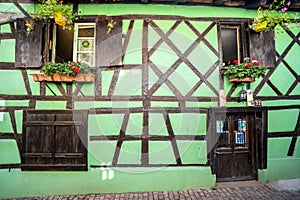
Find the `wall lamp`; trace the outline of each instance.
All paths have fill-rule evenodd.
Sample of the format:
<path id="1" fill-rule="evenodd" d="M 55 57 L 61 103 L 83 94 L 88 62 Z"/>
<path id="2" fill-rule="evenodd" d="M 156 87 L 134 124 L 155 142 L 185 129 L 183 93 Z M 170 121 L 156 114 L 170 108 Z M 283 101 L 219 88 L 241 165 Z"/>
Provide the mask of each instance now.
<path id="1" fill-rule="evenodd" d="M 243 89 L 239 92 L 239 96 L 237 101 L 240 102 L 247 101 L 247 91 L 242 88 Z"/>

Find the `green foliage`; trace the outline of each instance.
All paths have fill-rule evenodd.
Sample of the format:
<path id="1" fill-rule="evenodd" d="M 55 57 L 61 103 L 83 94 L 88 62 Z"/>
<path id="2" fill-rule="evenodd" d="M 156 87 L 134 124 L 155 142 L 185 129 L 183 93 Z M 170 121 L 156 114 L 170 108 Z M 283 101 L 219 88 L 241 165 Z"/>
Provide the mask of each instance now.
<path id="1" fill-rule="evenodd" d="M 66 63 L 54 63 L 50 62 L 46 64 L 43 70 L 44 73 L 48 75 L 52 75 L 55 73 L 70 76 L 75 76 L 79 73 L 91 73 L 91 71 L 89 65 L 83 62 L 70 62 L 70 61 Z"/>
<path id="2" fill-rule="evenodd" d="M 297 22 L 299 16 L 295 15 L 286 13 L 288 9 L 287 7 L 289 6 L 291 2 L 285 3 L 285 1 L 283 0 L 274 0 L 272 4 L 270 4 L 269 9 L 263 11 L 261 7 L 257 10 L 258 15 L 254 20 L 250 28 L 256 31 L 256 32 L 260 32 L 264 31 L 266 32 L 278 25 L 282 26 L 284 28 L 283 29 L 287 30 L 291 28 L 289 24 Z"/>
<path id="3" fill-rule="evenodd" d="M 40 18 L 47 18 L 54 19 L 56 24 L 57 24 L 66 28 L 70 29 L 72 24 L 74 23 L 72 22 L 78 18 L 79 17 L 75 14 L 73 14 L 72 9 L 70 6 L 66 5 L 62 5 L 62 1 L 54 0 L 41 0 L 41 4 L 38 5 L 38 10 L 35 14 Z"/>
<path id="4" fill-rule="evenodd" d="M 244 59 L 244 63 L 239 64 L 237 60 L 233 60 L 234 64 L 227 66 L 226 66 L 221 69 L 221 73 L 231 78 L 245 78 L 247 77 L 258 78 L 262 76 L 264 76 L 268 69 L 267 67 L 261 66 L 260 65 L 258 61 L 254 58 L 252 58 L 252 59 L 247 57 Z"/>

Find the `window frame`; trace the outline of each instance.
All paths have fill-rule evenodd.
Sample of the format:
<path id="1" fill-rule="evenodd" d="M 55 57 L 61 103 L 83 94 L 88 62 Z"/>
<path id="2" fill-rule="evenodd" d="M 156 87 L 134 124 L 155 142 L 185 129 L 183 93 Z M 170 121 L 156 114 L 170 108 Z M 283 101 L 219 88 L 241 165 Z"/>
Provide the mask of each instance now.
<path id="1" fill-rule="evenodd" d="M 93 50 L 88 52 L 93 54 L 92 66 L 91 64 L 90 67 L 93 68 L 95 67 L 95 63 L 96 59 L 95 60 L 96 52 L 96 23 L 86 22 L 87 23 L 81 22 L 77 22 L 79 23 L 74 23 L 74 30 L 73 47 L 73 60 L 74 62 L 79 61 L 78 58 L 77 53 L 78 55 L 78 40 L 81 39 L 86 38 L 90 40 L 94 40 Z M 85 37 L 79 38 L 78 34 L 79 26 L 82 25 L 93 26 L 94 30 L 93 37 Z"/>

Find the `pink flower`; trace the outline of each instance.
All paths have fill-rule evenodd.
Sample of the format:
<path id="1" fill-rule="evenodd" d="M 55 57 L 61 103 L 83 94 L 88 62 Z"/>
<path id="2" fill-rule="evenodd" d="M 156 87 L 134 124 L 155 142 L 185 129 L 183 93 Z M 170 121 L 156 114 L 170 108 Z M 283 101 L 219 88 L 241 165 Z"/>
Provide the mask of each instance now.
<path id="1" fill-rule="evenodd" d="M 290 0 L 287 4 L 287 6 L 290 6 L 291 2 Z"/>
<path id="2" fill-rule="evenodd" d="M 282 11 L 283 13 L 287 11 L 288 9 L 285 7 L 281 9 L 281 13 Z"/>
<path id="3" fill-rule="evenodd" d="M 63 15 L 62 19 L 65 21 L 67 20 Z"/>
<path id="4" fill-rule="evenodd" d="M 245 57 L 244 59 L 245 61 L 249 61 L 252 60 L 248 57 Z"/>

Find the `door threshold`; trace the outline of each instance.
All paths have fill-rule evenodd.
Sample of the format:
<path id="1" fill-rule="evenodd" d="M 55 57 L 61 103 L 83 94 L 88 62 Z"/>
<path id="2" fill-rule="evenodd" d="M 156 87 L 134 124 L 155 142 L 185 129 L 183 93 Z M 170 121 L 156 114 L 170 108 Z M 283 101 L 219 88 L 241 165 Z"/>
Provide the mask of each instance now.
<path id="1" fill-rule="evenodd" d="M 257 186 L 261 186 L 261 182 L 260 184 L 257 180 L 244 180 L 242 181 L 236 181 L 228 182 L 230 181 L 226 182 L 217 182 L 216 184 L 216 188 L 233 188 L 242 187 Z"/>
<path id="2" fill-rule="evenodd" d="M 240 181 L 255 180 L 254 177 L 250 176 L 246 176 L 244 177 L 234 177 L 222 178 L 218 178 L 217 177 L 216 182 L 229 182 Z"/>

